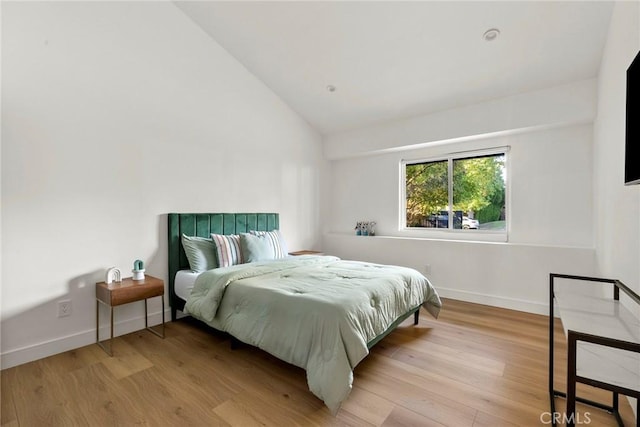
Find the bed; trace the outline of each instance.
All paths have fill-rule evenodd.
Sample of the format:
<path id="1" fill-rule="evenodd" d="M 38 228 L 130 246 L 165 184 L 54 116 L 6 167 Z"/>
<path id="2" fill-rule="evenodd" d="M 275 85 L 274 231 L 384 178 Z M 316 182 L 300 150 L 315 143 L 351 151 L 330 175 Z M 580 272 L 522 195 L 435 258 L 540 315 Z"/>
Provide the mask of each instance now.
<path id="1" fill-rule="evenodd" d="M 195 214 L 173 213 L 168 215 L 169 293 L 172 321 L 180 310 L 216 329 L 230 334 L 235 339 L 260 348 L 287 362 L 305 369 L 309 388 L 335 415 L 349 394 L 353 379 L 353 369 L 369 353 L 369 349 L 413 314 L 416 325 L 421 307 L 437 318 L 441 303 L 438 294 L 425 277 L 413 269 L 344 260 L 331 256 L 304 256 L 267 260 L 211 269 L 197 274 L 189 272 L 190 266 L 181 241 L 182 235 L 206 238 L 212 234 L 235 235 L 252 231 L 271 232 L 279 229 L 279 215 L 275 213 L 205 213 Z"/>

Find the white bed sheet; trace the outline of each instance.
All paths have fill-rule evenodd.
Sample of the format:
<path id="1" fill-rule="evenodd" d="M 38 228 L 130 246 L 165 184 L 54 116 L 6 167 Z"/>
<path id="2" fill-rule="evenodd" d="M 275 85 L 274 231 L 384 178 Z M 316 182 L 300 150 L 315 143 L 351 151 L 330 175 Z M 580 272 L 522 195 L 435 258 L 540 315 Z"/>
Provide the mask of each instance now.
<path id="1" fill-rule="evenodd" d="M 190 270 L 179 270 L 176 274 L 174 285 L 174 289 L 177 296 L 186 301 L 191 293 L 196 280 L 200 273 L 194 272 Z"/>

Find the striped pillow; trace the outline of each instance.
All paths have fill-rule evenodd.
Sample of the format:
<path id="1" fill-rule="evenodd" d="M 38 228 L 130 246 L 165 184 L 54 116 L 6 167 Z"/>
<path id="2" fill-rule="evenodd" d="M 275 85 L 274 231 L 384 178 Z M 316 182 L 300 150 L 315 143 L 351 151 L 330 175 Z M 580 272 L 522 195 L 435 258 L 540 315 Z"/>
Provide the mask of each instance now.
<path id="1" fill-rule="evenodd" d="M 262 231 L 250 230 L 250 233 L 257 236 L 264 236 L 269 240 L 270 244 L 274 251 L 274 259 L 283 258 L 287 257 L 288 253 L 287 246 L 282 234 L 279 230 L 268 231 Z"/>
<path id="2" fill-rule="evenodd" d="M 211 234 L 211 237 L 216 247 L 216 251 L 219 267 L 225 267 L 244 263 L 240 246 L 239 235 L 229 235 Z"/>

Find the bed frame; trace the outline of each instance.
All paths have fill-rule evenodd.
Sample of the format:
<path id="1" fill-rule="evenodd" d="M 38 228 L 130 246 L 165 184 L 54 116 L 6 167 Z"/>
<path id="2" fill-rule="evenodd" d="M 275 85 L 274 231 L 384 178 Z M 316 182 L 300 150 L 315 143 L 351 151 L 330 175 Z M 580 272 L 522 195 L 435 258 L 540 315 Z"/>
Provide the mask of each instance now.
<path id="1" fill-rule="evenodd" d="M 248 230 L 271 231 L 279 228 L 279 214 L 275 213 L 168 213 L 168 235 L 169 303 L 171 307 L 171 320 L 176 321 L 177 310 L 183 310 L 185 301 L 176 295 L 174 287 L 176 274 L 179 270 L 190 269 L 180 238 L 183 233 L 189 236 L 208 237 L 211 233 L 228 235 L 250 232 Z M 418 324 L 420 305 L 401 316 L 385 331 L 367 344 L 369 349 L 375 345 L 411 315 L 414 314 L 414 324 Z"/>

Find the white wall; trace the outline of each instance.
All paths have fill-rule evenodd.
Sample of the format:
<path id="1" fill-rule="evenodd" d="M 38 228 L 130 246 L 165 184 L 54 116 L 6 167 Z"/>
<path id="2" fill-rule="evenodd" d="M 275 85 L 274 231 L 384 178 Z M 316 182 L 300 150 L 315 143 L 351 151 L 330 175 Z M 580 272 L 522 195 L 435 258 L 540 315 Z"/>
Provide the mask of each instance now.
<path id="1" fill-rule="evenodd" d="M 640 7 L 638 2 L 617 2 L 612 15 L 608 37 L 603 56 L 598 83 L 598 100 L 597 117 L 594 127 L 594 183 L 596 251 L 598 267 L 604 276 L 620 279 L 640 294 L 640 186 L 624 186 L 625 125 L 626 97 L 626 70 L 640 49 Z"/>
<path id="2" fill-rule="evenodd" d="M 580 123 L 591 123 L 595 117 L 596 99 L 596 79 L 590 79 L 564 85 L 496 99 L 482 103 L 434 113 L 380 124 L 362 129 L 333 134 L 325 136 L 324 147 L 325 156 L 329 159 L 336 159 L 424 147 L 431 147 L 436 144 L 499 136 L 516 132 L 525 132 L 537 129 L 546 129 Z"/>
<path id="3" fill-rule="evenodd" d="M 626 70 L 640 49 L 640 4 L 636 2 L 616 2 L 612 16 L 599 74 L 597 116 L 594 125 L 594 191 L 596 258 L 598 268 L 602 276 L 619 279 L 637 293 L 640 293 L 640 186 L 624 186 L 625 131 L 626 115 Z M 640 315 L 640 308 L 623 298 L 624 302 L 635 309 L 637 315 Z M 637 409 L 634 399 L 630 398 L 632 409 Z"/>
<path id="4" fill-rule="evenodd" d="M 407 160 L 437 157 L 447 153 L 495 147 L 509 147 L 509 178 L 511 190 L 511 208 L 509 242 L 516 243 L 562 246 L 593 247 L 591 205 L 591 151 L 592 125 L 576 125 L 568 127 L 479 140 L 379 155 L 332 161 L 331 183 L 333 190 L 332 212 L 329 217 L 329 232 L 351 232 L 357 219 L 376 220 L 378 235 L 414 237 L 426 234 L 398 229 L 400 190 L 400 161 Z"/>
<path id="5" fill-rule="evenodd" d="M 127 273 L 136 257 L 146 261 L 147 273 L 167 279 L 166 212 L 274 211 L 281 213 L 281 227 L 292 249 L 319 248 L 321 184 L 324 165 L 320 136 L 292 110 L 169 2 L 3 2 L 2 21 L 2 339 L 3 368 L 95 341 L 95 282 L 102 280 L 106 267 L 117 266 Z M 142 327 L 142 303 L 116 308 L 117 334 Z M 56 318 L 56 302 L 62 299 L 72 299 L 73 315 L 65 318 Z M 149 305 L 157 321 L 160 305 L 158 300 Z"/>
<path id="6" fill-rule="evenodd" d="M 560 272 L 570 274 L 594 274 L 595 255 L 592 248 L 578 248 L 554 246 L 474 242 L 459 242 L 448 240 L 428 240 L 417 238 L 377 237 L 362 237 L 338 233 L 325 234 L 325 252 L 337 255 L 347 259 L 356 259 L 387 264 L 402 265 L 418 269 L 428 277 L 441 296 L 483 304 L 548 315 L 549 272 Z"/>
<path id="7" fill-rule="evenodd" d="M 640 50 L 640 4 L 636 2 L 616 2 L 612 16 L 599 74 L 597 115 L 594 126 L 594 204 L 596 255 L 597 268 L 602 276 L 619 279 L 640 295 L 640 185 L 624 186 L 626 103 L 626 70 Z M 640 316 L 640 309 L 622 296 L 622 301 L 634 310 L 636 315 Z M 637 409 L 635 400 L 629 397 L 634 413 Z"/>
<path id="8" fill-rule="evenodd" d="M 518 96 L 519 104 L 505 115 L 503 102 L 493 102 L 447 111 L 447 120 L 438 124 L 442 135 L 453 135 L 460 130 L 470 111 L 482 111 L 484 115 L 494 117 L 493 123 L 503 136 L 456 135 L 464 141 L 407 146 L 407 139 L 418 140 L 419 130 L 434 122 L 434 116 L 410 119 L 414 125 L 405 131 L 396 123 L 328 137 L 329 149 L 344 142 L 341 153 L 331 163 L 331 212 L 325 230 L 324 251 L 344 257 L 405 265 L 424 271 L 444 296 L 541 313 L 548 312 L 548 273 L 595 274 L 592 204 L 592 127 L 590 123 L 595 113 L 595 81 L 580 83 Z M 432 157 L 447 153 L 509 145 L 510 217 L 508 243 L 433 240 L 428 234 L 398 229 L 400 210 L 400 160 Z M 378 234 L 388 237 L 355 237 L 353 230 L 356 220 L 376 220 Z M 555 111 L 556 122 L 547 124 L 540 121 L 544 108 Z M 545 105 L 540 99 L 564 99 L 563 104 Z M 377 154 L 384 143 L 378 135 L 384 135 L 388 140 L 386 154 Z M 565 110 L 562 106 L 579 106 L 579 112 Z M 518 128 L 508 131 L 512 123 L 518 123 Z M 371 145 L 357 143 L 372 140 Z"/>

